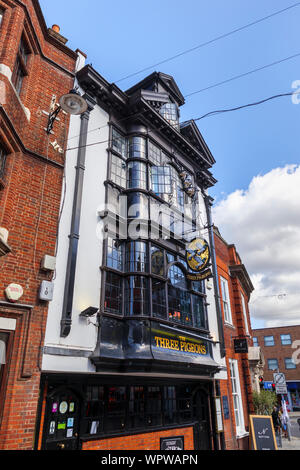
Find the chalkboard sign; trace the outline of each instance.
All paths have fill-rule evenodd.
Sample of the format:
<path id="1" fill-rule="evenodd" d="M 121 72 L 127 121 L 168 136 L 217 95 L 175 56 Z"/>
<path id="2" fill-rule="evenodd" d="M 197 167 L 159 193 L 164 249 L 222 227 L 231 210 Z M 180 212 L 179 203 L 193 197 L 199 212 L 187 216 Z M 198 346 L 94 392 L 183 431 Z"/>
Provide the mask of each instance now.
<path id="1" fill-rule="evenodd" d="M 277 446 L 274 428 L 273 425 L 272 416 L 250 415 L 251 437 L 252 447 L 256 450 L 277 450 Z"/>
<path id="2" fill-rule="evenodd" d="M 176 437 L 165 438 L 161 438 L 160 445 L 160 450 L 164 451 L 173 450 L 184 450 L 184 437 Z"/>

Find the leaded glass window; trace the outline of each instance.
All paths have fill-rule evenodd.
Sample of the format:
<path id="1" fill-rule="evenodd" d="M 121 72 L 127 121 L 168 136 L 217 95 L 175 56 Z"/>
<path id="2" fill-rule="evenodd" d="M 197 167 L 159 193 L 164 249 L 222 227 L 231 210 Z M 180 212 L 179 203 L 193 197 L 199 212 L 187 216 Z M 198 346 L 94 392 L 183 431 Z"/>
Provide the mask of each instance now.
<path id="1" fill-rule="evenodd" d="M 115 269 L 121 271 L 123 270 L 123 247 L 119 240 L 115 240 L 109 237 L 107 240 L 107 266 L 113 269 Z"/>
<path id="2" fill-rule="evenodd" d="M 146 145 L 146 141 L 143 137 L 139 137 L 135 136 L 129 138 L 129 142 L 128 153 L 129 158 L 147 158 Z"/>
<path id="3" fill-rule="evenodd" d="M 184 273 L 177 265 L 172 265 L 169 271 L 168 300 L 169 314 L 169 320 L 174 321 L 180 323 L 184 325 L 192 325 L 191 302 L 191 298 L 190 294 L 187 290 L 187 285 Z"/>
<path id="4" fill-rule="evenodd" d="M 166 295 L 165 282 L 156 279 L 152 279 L 152 308 L 153 316 L 161 318 L 166 319 Z"/>
<path id="5" fill-rule="evenodd" d="M 112 131 L 112 148 L 120 154 L 123 158 L 127 158 L 127 141 L 125 137 L 120 134 L 117 130 L 113 128 Z"/>
<path id="6" fill-rule="evenodd" d="M 193 314 L 194 320 L 194 326 L 198 328 L 205 328 L 205 310 L 204 301 L 203 297 L 193 294 L 192 295 Z"/>
<path id="7" fill-rule="evenodd" d="M 168 166 L 155 166 L 150 169 L 151 179 L 151 188 L 154 193 L 158 196 L 162 197 L 162 195 L 167 194 L 172 194 L 171 172 L 171 168 Z"/>
<path id="8" fill-rule="evenodd" d="M 125 313 L 127 316 L 142 315 L 147 315 L 149 312 L 149 283 L 148 279 L 142 276 L 129 276 L 125 281 Z"/>
<path id="9" fill-rule="evenodd" d="M 139 161 L 133 161 L 128 163 L 127 168 L 127 188 L 130 189 L 132 188 L 147 189 L 147 168 L 146 164 Z"/>
<path id="10" fill-rule="evenodd" d="M 125 428 L 126 412 L 127 406 L 127 402 L 126 387 L 109 387 L 108 392 L 108 400 L 106 426 L 106 431 L 110 431 L 121 430 Z"/>
<path id="11" fill-rule="evenodd" d="M 126 164 L 122 159 L 117 156 L 113 154 L 111 156 L 111 180 L 116 184 L 121 187 L 126 188 Z"/>
<path id="12" fill-rule="evenodd" d="M 125 268 L 126 272 L 145 272 L 149 270 L 148 265 L 148 248 L 147 243 L 138 241 L 135 241 L 127 243 L 126 248 L 126 255 Z"/>
<path id="13" fill-rule="evenodd" d="M 161 158 L 162 152 L 160 148 L 152 143 L 153 142 L 149 142 L 149 155 L 148 157 L 149 159 L 154 165 L 159 166 L 161 165 Z"/>
<path id="14" fill-rule="evenodd" d="M 118 314 L 122 315 L 122 277 L 114 273 L 110 272 L 106 272 L 105 292 L 104 307 L 105 311 L 112 313 Z"/>
<path id="15" fill-rule="evenodd" d="M 179 130 L 179 113 L 178 106 L 174 103 L 167 103 L 162 106 L 160 110 L 160 114 L 169 122 L 171 126 L 178 130 Z"/>

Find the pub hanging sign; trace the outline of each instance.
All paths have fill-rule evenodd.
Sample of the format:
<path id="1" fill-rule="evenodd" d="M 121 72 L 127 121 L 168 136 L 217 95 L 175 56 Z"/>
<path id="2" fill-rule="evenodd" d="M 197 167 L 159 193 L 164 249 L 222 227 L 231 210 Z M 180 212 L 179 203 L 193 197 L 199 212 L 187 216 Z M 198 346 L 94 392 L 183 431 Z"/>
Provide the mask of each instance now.
<path id="1" fill-rule="evenodd" d="M 210 250 L 209 245 L 207 241 L 201 238 L 196 238 L 187 245 L 186 255 L 187 263 L 189 267 L 195 274 L 191 273 L 187 274 L 187 278 L 192 281 L 201 281 L 213 276 L 212 275 L 212 271 L 208 267 L 210 260 Z"/>

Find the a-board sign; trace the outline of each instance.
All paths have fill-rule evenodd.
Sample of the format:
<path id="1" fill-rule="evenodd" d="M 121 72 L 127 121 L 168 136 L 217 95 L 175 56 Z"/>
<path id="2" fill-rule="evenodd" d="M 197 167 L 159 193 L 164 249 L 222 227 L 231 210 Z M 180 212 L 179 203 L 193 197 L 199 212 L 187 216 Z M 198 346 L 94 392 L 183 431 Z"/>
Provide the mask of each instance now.
<path id="1" fill-rule="evenodd" d="M 161 438 L 160 443 L 160 450 L 164 451 L 171 450 L 184 450 L 184 437 L 176 437 L 178 436 L 175 437 Z"/>
<path id="2" fill-rule="evenodd" d="M 272 418 L 271 416 L 255 415 L 250 415 L 251 440 L 252 450 L 277 450 L 277 445 L 275 433 Z"/>

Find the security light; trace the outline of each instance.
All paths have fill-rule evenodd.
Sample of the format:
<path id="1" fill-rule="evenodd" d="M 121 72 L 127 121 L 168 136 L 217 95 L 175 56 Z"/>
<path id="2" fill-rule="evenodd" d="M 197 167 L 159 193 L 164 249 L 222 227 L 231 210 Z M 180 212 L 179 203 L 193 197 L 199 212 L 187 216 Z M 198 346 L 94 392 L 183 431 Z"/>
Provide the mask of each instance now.
<path id="1" fill-rule="evenodd" d="M 94 307 L 88 307 L 88 308 L 81 312 L 80 315 L 82 317 L 90 317 L 94 315 L 98 312 L 99 309 Z"/>

